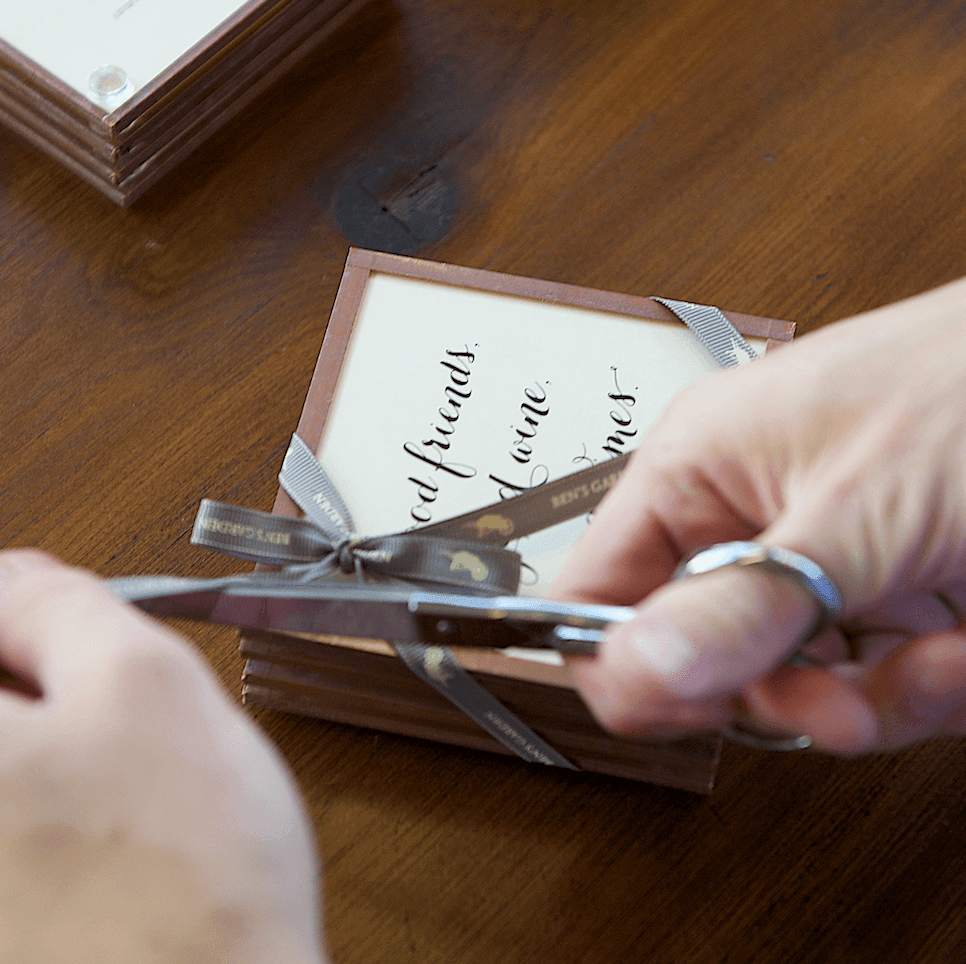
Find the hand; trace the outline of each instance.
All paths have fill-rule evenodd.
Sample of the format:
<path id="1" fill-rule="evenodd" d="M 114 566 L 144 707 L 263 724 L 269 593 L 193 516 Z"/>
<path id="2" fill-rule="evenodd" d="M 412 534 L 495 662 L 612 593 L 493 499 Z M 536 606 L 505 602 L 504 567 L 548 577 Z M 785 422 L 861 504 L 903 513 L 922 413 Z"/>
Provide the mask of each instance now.
<path id="1" fill-rule="evenodd" d="M 320 961 L 317 912 L 317 869 L 312 837 L 291 777 L 272 746 L 222 691 L 203 661 L 178 636 L 117 600 L 92 577 L 36 552 L 0 552 L 0 663 L 22 684 L 0 692 L 0 960 L 34 964 L 213 962 L 308 964 Z"/>
<path id="2" fill-rule="evenodd" d="M 810 736 L 819 747 L 846 754 L 898 747 L 931 735 L 966 733 L 966 434 L 966 280 L 835 325 L 746 365 L 703 379 L 680 394 L 644 439 L 619 484 L 603 503 L 555 585 L 555 596 L 597 602 L 639 605 L 636 619 L 610 631 L 597 657 L 572 663 L 575 683 L 602 724 L 621 733 L 666 735 L 726 724 L 739 706 L 757 722 Z M 731 568 L 667 584 L 680 558 L 706 545 L 731 540 L 752 540 L 798 551 L 820 564 L 844 594 L 843 622 L 809 646 L 832 665 L 830 669 L 784 666 L 816 617 L 816 605 L 792 580 L 764 572 Z M 849 647 L 862 658 L 847 661 Z"/>

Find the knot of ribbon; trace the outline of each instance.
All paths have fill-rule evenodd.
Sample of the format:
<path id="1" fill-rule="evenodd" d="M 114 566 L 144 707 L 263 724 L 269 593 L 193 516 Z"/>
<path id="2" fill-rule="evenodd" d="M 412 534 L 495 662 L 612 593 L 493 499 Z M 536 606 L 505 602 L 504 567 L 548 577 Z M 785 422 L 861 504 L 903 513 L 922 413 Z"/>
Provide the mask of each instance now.
<path id="1" fill-rule="evenodd" d="M 300 520 L 204 499 L 195 520 L 191 542 L 251 561 L 281 566 L 285 575 L 303 582 L 341 575 L 430 584 L 484 594 L 516 594 L 522 568 L 519 553 L 475 540 L 448 538 L 408 531 L 370 537 L 357 533 L 350 512 L 330 477 L 304 442 L 294 434 L 279 476 L 280 484 L 306 516 Z"/>
<path id="2" fill-rule="evenodd" d="M 352 574 L 356 572 L 357 558 L 355 554 L 357 544 L 357 540 L 353 539 L 346 539 L 336 547 L 335 552 L 340 570 L 346 574 Z"/>

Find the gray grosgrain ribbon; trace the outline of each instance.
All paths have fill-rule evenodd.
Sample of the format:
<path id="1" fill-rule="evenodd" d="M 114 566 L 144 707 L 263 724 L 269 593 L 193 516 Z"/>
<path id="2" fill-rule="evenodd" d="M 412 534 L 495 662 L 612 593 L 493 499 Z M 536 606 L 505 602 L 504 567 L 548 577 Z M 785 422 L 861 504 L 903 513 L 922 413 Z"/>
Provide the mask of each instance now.
<path id="1" fill-rule="evenodd" d="M 451 650 L 442 646 L 428 646 L 417 643 L 393 643 L 394 650 L 409 669 L 463 711 L 501 743 L 523 759 L 533 762 L 576 770 L 580 769 L 534 733 L 531 729 L 479 684 L 460 666 Z"/>
<path id="2" fill-rule="evenodd" d="M 252 560 L 284 565 L 283 575 L 304 581 L 323 578 L 336 572 L 353 573 L 361 580 L 369 576 L 431 582 L 486 594 L 515 593 L 519 586 L 520 558 L 516 552 L 474 541 L 402 533 L 364 539 L 356 534 L 350 512 L 336 487 L 306 444 L 295 434 L 278 477 L 282 486 L 307 517 L 303 520 L 289 519 L 204 499 L 195 522 L 191 542 Z M 578 769 L 497 700 L 460 666 L 450 648 L 389 640 L 405 666 L 454 704 L 507 748 L 527 761 Z"/>
<path id="3" fill-rule="evenodd" d="M 482 593 L 515 593 L 520 580 L 520 555 L 497 546 L 407 532 L 365 538 L 356 533 L 349 510 L 335 486 L 306 444 L 294 435 L 279 476 L 281 485 L 305 514 L 305 519 L 288 518 L 204 499 L 194 523 L 191 542 L 252 561 L 284 566 L 287 577 L 308 581 L 340 572 L 383 579 L 392 578 L 415 582 L 425 582 Z"/>
<path id="4" fill-rule="evenodd" d="M 666 307 L 685 323 L 714 358 L 723 367 L 734 367 L 742 362 L 742 357 L 745 361 L 755 359 L 758 355 L 719 308 L 713 306 L 690 303 L 652 296 L 652 299 Z"/>

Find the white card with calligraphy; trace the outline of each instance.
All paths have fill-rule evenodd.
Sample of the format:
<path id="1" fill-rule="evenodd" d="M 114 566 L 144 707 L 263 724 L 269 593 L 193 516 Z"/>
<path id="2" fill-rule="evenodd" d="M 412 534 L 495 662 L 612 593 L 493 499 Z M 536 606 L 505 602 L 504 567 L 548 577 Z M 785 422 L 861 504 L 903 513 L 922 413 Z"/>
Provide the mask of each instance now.
<path id="1" fill-rule="evenodd" d="M 375 272 L 366 284 L 318 449 L 319 458 L 345 499 L 361 535 L 376 535 L 421 526 L 467 512 L 631 450 L 677 392 L 692 381 L 720 370 L 708 352 L 684 324 L 649 320 L 536 299 Z M 588 521 L 582 517 L 510 544 L 521 553 L 527 566 L 522 594 L 543 595 Z M 760 354 L 765 341 L 749 339 Z"/>

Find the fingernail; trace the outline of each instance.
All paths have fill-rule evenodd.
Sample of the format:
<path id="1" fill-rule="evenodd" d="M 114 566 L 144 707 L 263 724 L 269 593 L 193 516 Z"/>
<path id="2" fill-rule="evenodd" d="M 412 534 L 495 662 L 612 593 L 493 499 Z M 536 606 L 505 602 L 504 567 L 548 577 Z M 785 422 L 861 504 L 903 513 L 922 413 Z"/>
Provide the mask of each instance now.
<path id="1" fill-rule="evenodd" d="M 921 653 L 916 673 L 912 680 L 907 696 L 909 708 L 920 720 L 938 724 L 966 704 L 966 647 L 961 639 L 955 638 L 947 642 L 935 643 Z"/>
<path id="2" fill-rule="evenodd" d="M 702 692 L 708 682 L 706 673 L 699 673 L 699 654 L 694 644 L 672 625 L 638 628 L 627 625 L 614 632 L 616 637 L 620 636 L 620 643 L 627 648 L 629 656 L 646 667 L 672 693 L 683 698 L 690 698 Z"/>
<path id="3" fill-rule="evenodd" d="M 852 754 L 868 752 L 880 744 L 881 716 L 864 700 L 832 698 L 818 702 L 802 715 L 802 723 L 805 729 L 813 738 L 815 747 L 838 753 Z M 827 732 L 830 721 L 834 721 L 833 733 Z"/>

